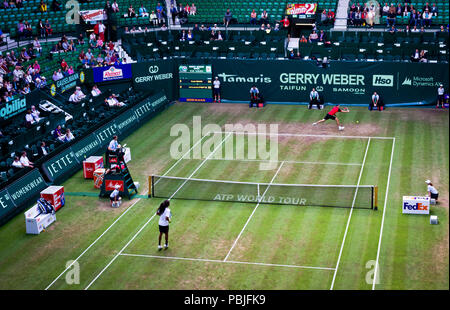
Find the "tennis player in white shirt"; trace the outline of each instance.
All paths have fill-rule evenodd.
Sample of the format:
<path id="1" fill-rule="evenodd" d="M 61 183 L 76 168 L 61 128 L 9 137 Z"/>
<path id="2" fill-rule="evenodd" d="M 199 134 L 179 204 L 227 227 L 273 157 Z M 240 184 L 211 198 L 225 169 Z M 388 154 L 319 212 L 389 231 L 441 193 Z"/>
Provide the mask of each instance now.
<path id="1" fill-rule="evenodd" d="M 172 218 L 171 212 L 169 208 L 170 202 L 169 200 L 166 200 L 161 203 L 156 213 L 160 217 L 159 222 L 159 233 L 160 231 L 158 242 L 158 249 L 159 251 L 162 249 L 161 242 L 162 236 L 164 233 L 165 237 L 165 242 L 164 249 L 168 249 L 169 228 L 169 224 L 171 221 L 171 216 Z"/>

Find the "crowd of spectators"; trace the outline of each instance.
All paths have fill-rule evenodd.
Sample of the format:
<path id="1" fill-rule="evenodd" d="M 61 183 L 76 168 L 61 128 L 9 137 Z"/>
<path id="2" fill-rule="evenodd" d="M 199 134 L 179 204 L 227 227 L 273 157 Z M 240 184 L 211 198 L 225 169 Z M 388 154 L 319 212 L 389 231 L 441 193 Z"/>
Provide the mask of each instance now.
<path id="1" fill-rule="evenodd" d="M 368 3 L 362 4 L 358 3 L 354 3 L 350 6 L 348 18 L 350 25 L 357 26 L 364 26 L 373 27 L 374 23 L 374 19 L 376 15 L 386 17 L 386 26 L 389 28 L 398 24 L 397 19 L 400 17 L 408 17 L 408 26 L 417 28 L 424 27 L 431 27 L 434 17 L 438 16 L 439 12 L 438 8 L 434 2 L 431 6 L 427 1 L 423 8 L 417 8 L 409 1 L 405 1 L 404 4 L 400 3 L 396 5 L 392 3 L 391 4 L 385 3 L 377 8 L 372 3 L 369 7 Z"/>
<path id="2" fill-rule="evenodd" d="M 37 59 L 32 63 L 25 66 L 25 63 L 36 58 L 36 54 L 33 47 L 25 48 L 25 46 L 17 56 L 14 51 L 7 52 L 5 56 L 0 55 L 0 102 L 8 102 L 12 100 L 17 96 L 27 94 L 36 88 L 44 88 L 47 84 L 45 77 L 41 76 L 41 68 Z"/>

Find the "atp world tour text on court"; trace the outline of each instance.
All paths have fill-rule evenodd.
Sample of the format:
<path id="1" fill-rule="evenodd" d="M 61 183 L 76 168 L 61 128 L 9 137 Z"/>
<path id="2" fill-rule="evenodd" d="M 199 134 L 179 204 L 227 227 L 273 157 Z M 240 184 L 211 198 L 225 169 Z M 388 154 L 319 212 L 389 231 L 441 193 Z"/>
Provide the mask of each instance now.
<path id="1" fill-rule="evenodd" d="M 259 165 L 259 170 L 272 170 L 277 167 L 278 155 L 278 124 L 244 124 L 224 124 L 224 131 L 221 126 L 217 124 L 207 124 L 202 127 L 201 116 L 193 116 L 192 130 L 187 124 L 176 124 L 171 127 L 170 134 L 171 137 L 178 137 L 172 143 L 170 149 L 170 154 L 173 159 L 203 159 L 207 157 L 214 148 L 218 150 L 210 157 L 214 159 L 237 160 L 253 160 L 258 158 L 262 161 Z M 228 137 L 222 142 L 223 134 L 234 133 Z"/>

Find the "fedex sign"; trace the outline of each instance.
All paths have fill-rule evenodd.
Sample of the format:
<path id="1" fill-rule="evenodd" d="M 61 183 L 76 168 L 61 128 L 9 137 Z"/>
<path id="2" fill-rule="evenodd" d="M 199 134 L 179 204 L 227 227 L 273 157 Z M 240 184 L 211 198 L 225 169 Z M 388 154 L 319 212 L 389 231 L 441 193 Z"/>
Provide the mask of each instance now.
<path id="1" fill-rule="evenodd" d="M 414 196 L 403 196 L 403 200 L 402 213 L 405 214 L 429 214 L 430 208 L 430 198 L 428 197 Z"/>

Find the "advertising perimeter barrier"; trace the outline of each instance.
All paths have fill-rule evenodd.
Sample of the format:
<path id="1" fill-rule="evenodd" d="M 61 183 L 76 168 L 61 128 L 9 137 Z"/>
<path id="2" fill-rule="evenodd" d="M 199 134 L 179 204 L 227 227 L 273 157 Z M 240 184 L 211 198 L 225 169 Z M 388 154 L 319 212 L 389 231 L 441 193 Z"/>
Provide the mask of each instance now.
<path id="1" fill-rule="evenodd" d="M 437 89 L 440 83 L 448 86 L 449 76 L 447 65 L 428 63 L 365 62 L 349 62 L 331 61 L 328 67 L 323 68 L 314 61 L 288 60 L 244 60 L 222 59 L 170 59 L 162 61 L 152 61 L 133 64 L 132 70 L 133 78 L 133 84 L 136 89 L 147 89 L 151 88 L 164 89 L 169 99 L 173 100 L 179 98 L 179 88 L 178 65 L 189 65 L 212 64 L 213 76 L 218 76 L 221 83 L 221 98 L 232 101 L 249 101 L 249 90 L 252 85 L 256 85 L 263 95 L 266 101 L 285 103 L 309 102 L 309 94 L 313 87 L 324 97 L 325 102 L 347 104 L 359 104 L 368 105 L 374 90 L 382 97 L 386 104 L 408 104 L 415 105 L 419 102 L 434 103 L 437 97 Z"/>
<path id="2" fill-rule="evenodd" d="M 83 139 L 75 143 L 66 149 L 52 157 L 41 165 L 42 175 L 39 169 L 34 169 L 5 188 L 0 190 L 0 226 L 15 215 L 23 211 L 30 203 L 30 201 L 39 197 L 40 192 L 48 186 L 46 179 L 51 183 L 61 183 L 75 173 L 81 168 L 83 160 L 92 155 L 102 153 L 111 140 L 113 135 L 117 135 L 123 138 L 127 136 L 162 109 L 168 105 L 169 101 L 164 91 L 150 97 L 121 114 L 109 122 L 93 132 Z"/>

